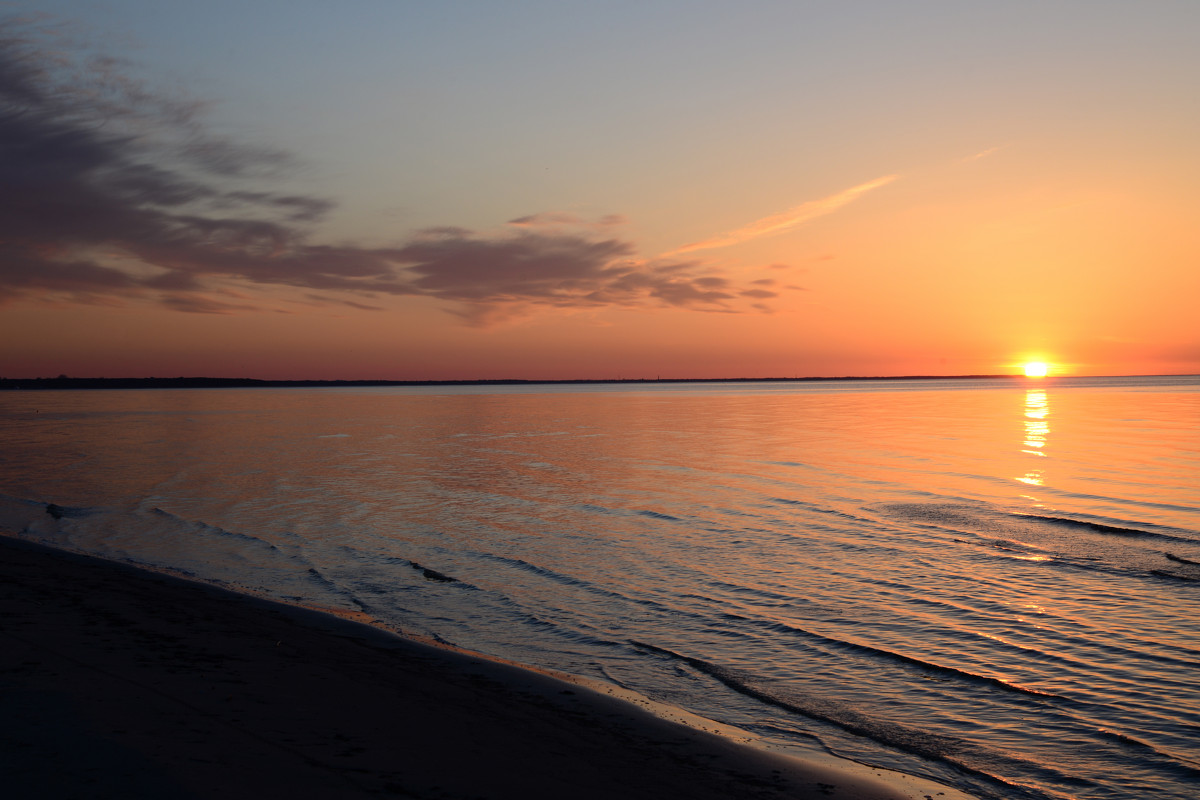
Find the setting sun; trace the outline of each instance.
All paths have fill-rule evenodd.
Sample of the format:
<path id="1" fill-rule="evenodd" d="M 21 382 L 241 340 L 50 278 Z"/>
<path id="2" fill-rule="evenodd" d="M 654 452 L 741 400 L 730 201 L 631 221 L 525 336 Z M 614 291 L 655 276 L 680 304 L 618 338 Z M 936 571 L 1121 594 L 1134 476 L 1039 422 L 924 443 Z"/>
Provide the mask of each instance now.
<path id="1" fill-rule="evenodd" d="M 1044 377 L 1047 375 L 1049 368 L 1045 362 L 1028 362 L 1024 364 L 1024 373 L 1026 377 Z"/>

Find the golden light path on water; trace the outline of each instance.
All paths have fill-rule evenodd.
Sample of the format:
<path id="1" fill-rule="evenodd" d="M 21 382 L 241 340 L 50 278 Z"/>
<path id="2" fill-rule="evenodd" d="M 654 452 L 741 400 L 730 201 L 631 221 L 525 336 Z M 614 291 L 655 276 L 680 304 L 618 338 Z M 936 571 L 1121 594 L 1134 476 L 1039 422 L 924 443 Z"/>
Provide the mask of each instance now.
<path id="1" fill-rule="evenodd" d="M 1047 455 L 1045 448 L 1050 430 L 1048 419 L 1050 412 L 1048 396 L 1044 389 L 1027 389 L 1024 400 L 1023 441 L 1022 453 L 1044 459 Z M 1039 465 L 1026 471 L 1025 475 L 1016 479 L 1020 482 L 1035 486 L 1044 486 L 1044 468 Z"/>

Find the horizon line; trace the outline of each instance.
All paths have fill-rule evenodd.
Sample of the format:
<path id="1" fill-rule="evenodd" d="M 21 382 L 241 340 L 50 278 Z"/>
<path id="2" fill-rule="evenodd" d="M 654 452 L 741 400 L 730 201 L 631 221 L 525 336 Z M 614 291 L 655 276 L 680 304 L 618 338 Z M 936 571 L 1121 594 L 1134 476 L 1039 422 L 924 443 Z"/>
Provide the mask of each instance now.
<path id="1" fill-rule="evenodd" d="M 1017 373 L 995 373 L 991 374 L 942 374 L 809 376 L 794 377 L 622 378 L 527 379 L 523 378 L 425 379 L 283 379 L 189 376 L 167 377 L 80 377 L 68 376 L 25 378 L 0 378 L 0 390 L 136 388 L 263 388 L 365 386 L 437 386 L 630 384 L 816 382 L 867 381 L 1006 379 L 1026 381 L 1031 383 L 1054 382 L 1066 378 L 1141 378 L 1198 377 L 1198 373 L 1172 373 L 1072 376 L 1067 375 L 1032 377 Z"/>

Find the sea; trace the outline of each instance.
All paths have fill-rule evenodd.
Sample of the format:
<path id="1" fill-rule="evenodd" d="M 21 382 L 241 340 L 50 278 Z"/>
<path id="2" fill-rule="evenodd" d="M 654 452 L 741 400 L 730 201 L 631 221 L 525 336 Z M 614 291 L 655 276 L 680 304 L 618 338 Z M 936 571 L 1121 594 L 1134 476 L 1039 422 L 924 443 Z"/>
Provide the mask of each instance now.
<path id="1" fill-rule="evenodd" d="M 370 618 L 383 627 L 515 662 L 613 684 L 748 732 L 769 747 L 789 752 L 823 752 L 928 777 L 989 799 L 1193 800 L 1200 795 L 1200 376 L 1171 377 L 670 383 L 322 388 L 34 391 L 0 392 L 0 528 L 12 535 L 303 605 Z"/>

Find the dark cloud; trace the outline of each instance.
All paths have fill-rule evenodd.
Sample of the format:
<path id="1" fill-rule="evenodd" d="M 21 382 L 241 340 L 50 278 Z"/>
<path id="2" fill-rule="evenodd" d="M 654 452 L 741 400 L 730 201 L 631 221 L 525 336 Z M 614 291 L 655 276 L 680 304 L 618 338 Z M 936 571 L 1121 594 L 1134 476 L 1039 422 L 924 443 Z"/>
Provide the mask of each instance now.
<path id="1" fill-rule="evenodd" d="M 293 195 L 276 195 L 266 192 L 234 191 L 224 194 L 221 199 L 227 202 L 232 201 L 252 205 L 264 205 L 286 212 L 288 220 L 294 222 L 306 222 L 318 220 L 334 208 L 335 204 L 325 199 Z"/>
<path id="2" fill-rule="evenodd" d="M 385 307 L 355 301 L 342 298 L 313 294 L 309 294 L 305 296 L 314 305 L 340 305 L 366 311 L 383 311 Z"/>
<path id="3" fill-rule="evenodd" d="M 397 251 L 394 256 L 406 265 L 414 290 L 446 299 L 473 301 L 508 298 L 571 298 L 594 291 L 609 276 L 608 267 L 614 260 L 632 255 L 632 246 L 614 239 L 594 241 L 577 236 L 520 233 L 500 238 L 477 238 L 469 233 L 459 232 L 430 236 L 426 236 Z"/>
<path id="4" fill-rule="evenodd" d="M 576 225 L 583 221 L 575 215 L 561 212 L 544 212 L 537 214 L 527 215 L 510 220 L 507 224 L 520 227 L 531 226 L 566 225 Z"/>
<path id="5" fill-rule="evenodd" d="M 540 308 L 658 305 L 713 311 L 742 311 L 738 297 L 763 298 L 770 292 L 743 290 L 694 261 L 637 259 L 634 246 L 612 235 L 624 219 L 614 214 L 591 221 L 566 213 L 535 214 L 512 220 L 504 230 L 487 236 L 450 226 L 426 230 L 393 249 L 311 244 L 306 227 L 324 219 L 335 207 L 329 199 L 263 188 L 263 181 L 281 182 L 292 161 L 287 154 L 265 148 L 246 147 L 207 135 L 199 121 L 200 103 L 161 97 L 125 75 L 129 66 L 108 57 L 73 61 L 47 42 L 46 33 L 12 21 L 0 24 L 0 302 L 25 297 L 90 302 L 136 298 L 190 313 L 231 313 L 258 310 L 256 305 L 212 299 L 219 287 L 241 284 L 275 285 L 314 290 L 323 303 L 375 310 L 381 306 L 328 297 L 328 293 L 429 296 L 447 302 L 467 323 L 484 324 Z"/>
<path id="6" fill-rule="evenodd" d="M 124 272 L 82 260 L 47 258 L 40 254 L 29 254 L 0 242 L 0 285 L 6 285 L 14 292 L 39 289 L 71 293 L 106 292 L 126 290 L 136 286 L 136 281 Z M 51 252 L 44 255 L 55 255 Z"/>
<path id="7" fill-rule="evenodd" d="M 497 314 L 483 311 L 482 306 L 509 305 L 521 308 L 541 307 L 580 308 L 650 304 L 711 311 L 737 311 L 729 302 L 737 298 L 727 278 L 703 273 L 703 266 L 696 262 L 647 262 L 635 259 L 633 245 L 615 238 L 595 239 L 584 235 L 523 232 L 484 238 L 459 229 L 425 231 L 417 240 L 387 254 L 409 278 L 404 291 L 464 303 L 463 318 L 476 323 L 495 321 Z"/>
<path id="8" fill-rule="evenodd" d="M 191 140 L 180 151 L 191 164 L 206 172 L 229 177 L 271 176 L 294 164 L 292 157 L 281 151 L 264 148 L 253 148 L 219 139 L 202 137 Z"/>
<path id="9" fill-rule="evenodd" d="M 252 305 L 236 303 L 229 303 L 197 294 L 180 295 L 176 294 L 167 294 L 162 299 L 162 303 L 170 309 L 191 313 L 218 314 L 229 314 L 248 311 L 262 310 Z"/>
<path id="10" fill-rule="evenodd" d="M 508 221 L 508 225 L 518 227 L 569 227 L 597 229 L 621 225 L 628 221 L 624 216 L 616 214 L 608 214 L 596 220 L 588 220 L 577 215 L 563 212 L 544 212 L 525 216 Z"/>

